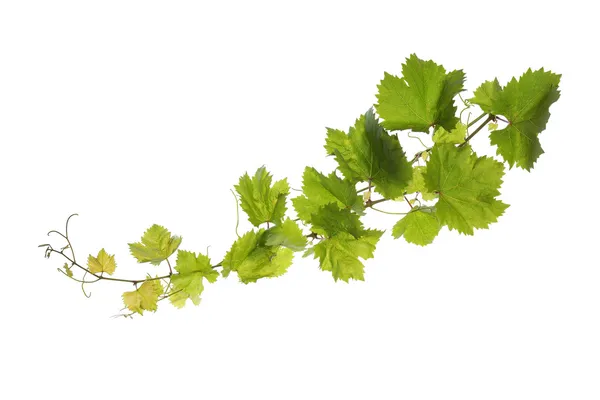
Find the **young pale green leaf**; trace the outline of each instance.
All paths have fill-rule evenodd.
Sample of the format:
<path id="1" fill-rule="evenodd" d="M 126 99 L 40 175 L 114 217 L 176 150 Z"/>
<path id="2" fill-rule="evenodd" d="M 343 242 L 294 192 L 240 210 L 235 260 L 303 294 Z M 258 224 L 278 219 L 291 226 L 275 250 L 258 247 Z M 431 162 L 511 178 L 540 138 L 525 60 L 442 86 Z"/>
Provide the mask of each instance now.
<path id="1" fill-rule="evenodd" d="M 408 186 L 405 191 L 407 193 L 405 194 L 420 193 L 423 200 L 428 201 L 437 198 L 437 194 L 429 192 L 426 187 L 424 178 L 424 174 L 426 171 L 426 166 L 414 166 L 413 169 L 413 178 Z M 403 196 L 400 197 L 395 200 L 405 201 Z"/>
<path id="2" fill-rule="evenodd" d="M 265 232 L 265 244 L 268 246 L 281 246 L 286 247 L 294 251 L 300 251 L 305 249 L 307 243 L 307 239 L 298 225 L 294 221 L 287 217 L 282 224 L 274 226 Z"/>
<path id="3" fill-rule="evenodd" d="M 382 126 L 390 130 L 399 130 L 410 129 L 416 132 L 428 132 L 432 126 L 443 126 L 446 130 L 451 131 L 459 121 L 455 115 L 457 110 L 454 104 L 454 97 L 463 90 L 465 75 L 462 70 L 457 70 L 447 73 L 444 68 L 430 60 L 425 61 L 412 54 L 402 66 L 402 78 L 385 73 L 384 78 L 378 86 L 376 110 L 383 120 Z"/>
<path id="4" fill-rule="evenodd" d="M 497 81 L 484 83 L 475 93 L 475 98 L 470 100 L 479 105 L 483 110 L 492 114 L 505 116 L 510 123 L 503 129 L 493 131 L 490 135 L 491 144 L 497 146 L 497 154 L 501 155 L 511 168 L 515 165 L 529 171 L 543 152 L 538 136 L 545 128 L 550 116 L 549 107 L 560 98 L 559 86 L 561 75 L 546 71 L 542 68 L 536 71 L 529 69 L 518 80 L 514 78 L 501 90 Z"/>
<path id="5" fill-rule="evenodd" d="M 157 305 L 158 297 L 163 294 L 164 290 L 162 285 L 159 280 L 145 281 L 140 287 L 133 291 L 123 293 L 122 297 L 126 308 L 135 313 L 142 315 L 144 311 L 157 311 Z"/>
<path id="6" fill-rule="evenodd" d="M 171 236 L 171 233 L 165 228 L 154 223 L 143 235 L 140 242 L 129 244 L 131 254 L 137 259 L 139 263 L 149 262 L 153 265 L 158 265 L 172 255 L 176 251 L 180 244 L 182 239 L 180 236 Z"/>
<path id="7" fill-rule="evenodd" d="M 63 269 L 65 273 L 68 277 L 73 277 L 73 273 L 72 268 L 67 264 L 69 263 L 64 263 L 63 268 Z"/>
<path id="8" fill-rule="evenodd" d="M 493 114 L 493 108 L 502 89 L 497 79 L 494 79 L 494 81 L 486 81 L 475 90 L 473 98 L 469 99 L 471 103 L 479 105 L 481 109 L 485 112 L 489 114 Z"/>
<path id="9" fill-rule="evenodd" d="M 337 204 L 341 208 L 349 208 L 360 214 L 364 211 L 364 205 L 353 183 L 349 180 L 339 178 L 334 171 L 329 176 L 325 176 L 312 167 L 306 167 L 303 176 L 303 195 L 292 199 L 292 202 L 299 218 L 307 223 L 310 222 L 311 215 L 317 211 L 320 207 L 326 204 L 333 203 Z"/>
<path id="10" fill-rule="evenodd" d="M 437 216 L 441 224 L 457 230 L 461 233 L 472 235 L 474 228 L 487 229 L 490 223 L 496 222 L 508 206 L 501 201 L 496 199 L 498 195 L 504 173 L 503 164 L 488 157 L 477 157 L 469 146 L 458 148 L 450 144 L 436 144 L 433 149 L 427 165 L 427 170 L 424 176 L 428 191 L 439 193 L 439 199 L 435 206 Z"/>
<path id="11" fill-rule="evenodd" d="M 383 232 L 375 230 L 364 230 L 361 236 L 357 238 L 350 234 L 342 232 L 332 237 L 323 240 L 312 248 L 313 251 L 304 255 L 313 254 L 314 258 L 319 258 L 320 268 L 325 271 L 331 271 L 335 281 L 340 280 L 347 282 L 351 279 L 358 280 L 364 280 L 364 265 L 358 258 L 367 259 L 372 258 L 377 244 Z"/>
<path id="12" fill-rule="evenodd" d="M 268 246 L 265 242 L 265 230 L 261 229 L 258 232 L 250 231 L 236 241 L 230 250 L 226 255 L 222 263 L 223 269 L 222 274 L 225 278 L 232 271 L 236 271 L 241 282 L 245 283 L 254 282 L 261 278 L 269 277 L 276 277 L 285 273 L 292 262 L 293 255 L 293 251 L 287 248 L 280 246 Z"/>
<path id="13" fill-rule="evenodd" d="M 203 291 L 204 287 L 203 279 L 206 278 L 210 283 L 215 282 L 219 274 L 216 270 L 212 268 L 209 257 L 202 254 L 197 255 L 191 251 L 178 250 L 177 259 L 175 269 L 178 273 L 171 276 L 171 280 L 172 288 L 169 297 L 171 304 L 178 308 L 183 307 L 189 298 L 195 306 L 200 303 L 200 296 Z"/>
<path id="14" fill-rule="evenodd" d="M 450 131 L 448 131 L 441 126 L 436 129 L 432 139 L 434 143 L 438 143 L 442 144 L 444 143 L 459 144 L 464 143 L 467 131 L 467 126 L 462 123 L 458 123 L 455 128 Z"/>
<path id="15" fill-rule="evenodd" d="M 271 187 L 272 177 L 267 171 L 265 166 L 257 169 L 255 174 L 251 179 L 247 173 L 240 178 L 238 183 L 235 188 L 241 198 L 241 206 L 248 216 L 251 223 L 255 226 L 268 222 L 276 224 L 280 223 L 283 218 L 286 211 L 286 198 L 289 193 L 289 186 L 286 179 L 275 182 Z"/>
<path id="16" fill-rule="evenodd" d="M 184 306 L 189 298 L 197 306 L 200 302 L 200 296 L 204 289 L 203 280 L 206 274 L 212 277 L 213 281 L 217 279 L 215 275 L 219 275 L 211 267 L 209 258 L 201 254 L 197 257 L 194 253 L 187 251 L 179 250 L 175 268 L 179 273 L 171 276 L 171 290 L 169 293 L 169 300 L 175 307 L 180 308 Z"/>
<path id="17" fill-rule="evenodd" d="M 217 280 L 219 273 L 213 268 L 209 257 L 200 253 L 197 255 L 193 252 L 183 250 L 179 250 L 177 256 L 175 270 L 182 276 L 195 274 L 200 275 L 205 278 L 210 282 L 213 283 Z"/>
<path id="18" fill-rule="evenodd" d="M 390 135 L 381 127 L 371 108 L 366 113 L 360 116 L 353 127 L 350 127 L 348 135 L 338 130 L 328 129 L 328 133 L 325 148 L 328 154 L 333 154 L 343 175 L 353 183 L 371 181 L 375 186 L 375 190 L 387 198 L 399 197 L 403 192 L 411 178 L 412 172 L 411 164 L 409 163 L 396 135 Z"/>
<path id="19" fill-rule="evenodd" d="M 413 208 L 408 214 L 397 222 L 392 229 L 392 236 L 397 239 L 403 235 L 407 242 L 423 246 L 432 243 L 434 239 L 438 234 L 441 228 L 440 223 L 434 211 L 430 208 Z"/>
<path id="20" fill-rule="evenodd" d="M 96 258 L 89 254 L 87 263 L 89 271 L 92 273 L 106 273 L 112 275 L 116 269 L 116 265 L 114 255 L 109 255 L 104 249 L 105 248 L 101 249 Z M 72 277 L 72 271 L 71 274 Z"/>

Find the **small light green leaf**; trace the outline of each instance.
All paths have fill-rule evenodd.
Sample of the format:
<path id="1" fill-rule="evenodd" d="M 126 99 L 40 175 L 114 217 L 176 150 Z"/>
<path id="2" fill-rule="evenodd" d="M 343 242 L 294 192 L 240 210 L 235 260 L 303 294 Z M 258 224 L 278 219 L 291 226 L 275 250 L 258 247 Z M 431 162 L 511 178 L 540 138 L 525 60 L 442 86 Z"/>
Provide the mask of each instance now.
<path id="1" fill-rule="evenodd" d="M 496 123 L 489 123 L 488 125 L 488 129 L 489 131 L 493 131 L 498 129 L 498 124 Z"/>
<path id="2" fill-rule="evenodd" d="M 123 293 L 122 297 L 125 305 L 130 311 L 143 315 L 144 311 L 157 311 L 157 305 L 158 297 L 163 294 L 164 290 L 159 280 L 145 281 L 140 287 L 133 291 Z"/>
<path id="3" fill-rule="evenodd" d="M 438 234 L 441 228 L 440 223 L 434 211 L 430 208 L 413 208 L 409 213 L 395 224 L 392 230 L 392 236 L 397 239 L 403 235 L 407 242 L 423 246 L 432 243 L 434 239 Z"/>
<path id="4" fill-rule="evenodd" d="M 469 99 L 471 103 L 479 105 L 481 109 L 485 112 L 489 114 L 493 114 L 493 106 L 497 99 L 502 89 L 497 79 L 494 79 L 494 81 L 486 81 L 475 90 L 473 98 Z"/>
<path id="5" fill-rule="evenodd" d="M 182 239 L 180 236 L 171 236 L 171 233 L 165 228 L 154 223 L 143 235 L 140 242 L 129 244 L 131 254 L 137 259 L 139 263 L 149 262 L 153 265 L 158 265 L 172 255 L 176 251 L 180 244 Z"/>
<path id="6" fill-rule="evenodd" d="M 178 273 L 171 276 L 172 289 L 169 296 L 169 300 L 175 307 L 179 308 L 183 307 L 189 298 L 195 306 L 200 303 L 200 296 L 204 288 L 203 279 L 205 278 L 211 283 L 216 281 L 219 274 L 216 270 L 212 268 L 209 257 L 202 254 L 197 255 L 191 251 L 178 250 L 177 259 L 175 269 Z"/>
<path id="7" fill-rule="evenodd" d="M 421 193 L 421 197 L 426 201 L 432 200 L 437 198 L 437 194 L 429 192 L 426 187 L 424 177 L 427 167 L 425 166 L 415 166 L 413 169 L 413 178 L 410 183 L 406 190 L 406 194 Z M 404 197 L 402 196 L 395 200 L 404 201 Z"/>
<path id="8" fill-rule="evenodd" d="M 434 134 L 432 139 L 434 143 L 445 143 L 460 144 L 464 142 L 465 140 L 467 130 L 467 126 L 462 123 L 458 123 L 454 129 L 449 132 L 441 126 L 437 128 Z"/>
<path id="9" fill-rule="evenodd" d="M 67 276 L 69 277 L 73 277 L 73 273 L 71 268 L 66 262 L 63 266 L 63 270 L 64 269 Z"/>
<path id="10" fill-rule="evenodd" d="M 363 202 L 365 202 L 371 199 L 371 192 L 367 190 L 363 192 Z"/>
<path id="11" fill-rule="evenodd" d="M 209 282 L 214 283 L 220 274 L 213 268 L 209 257 L 200 253 L 197 255 L 193 252 L 183 250 L 179 250 L 177 256 L 175 270 L 181 275 L 197 274 L 206 278 Z"/>
<path id="12" fill-rule="evenodd" d="M 267 246 L 283 246 L 295 251 L 300 251 L 305 249 L 307 243 L 307 239 L 300 228 L 297 223 L 288 218 L 281 224 L 274 226 L 265 232 L 265 241 Z"/>
<path id="13" fill-rule="evenodd" d="M 286 179 L 275 182 L 271 187 L 272 177 L 267 171 L 265 166 L 257 169 L 255 174 L 251 179 L 247 173 L 240 178 L 238 183 L 235 187 L 241 198 L 241 206 L 248 216 L 251 223 L 255 226 L 268 222 L 276 224 L 280 223 L 283 218 L 286 211 L 286 199 L 290 189 Z"/>
<path id="14" fill-rule="evenodd" d="M 89 271 L 93 273 L 100 273 L 104 272 L 110 275 L 114 273 L 116 266 L 114 255 L 109 255 L 104 248 L 101 249 L 96 258 L 89 254 L 87 263 Z M 72 277 L 72 271 L 71 274 Z"/>

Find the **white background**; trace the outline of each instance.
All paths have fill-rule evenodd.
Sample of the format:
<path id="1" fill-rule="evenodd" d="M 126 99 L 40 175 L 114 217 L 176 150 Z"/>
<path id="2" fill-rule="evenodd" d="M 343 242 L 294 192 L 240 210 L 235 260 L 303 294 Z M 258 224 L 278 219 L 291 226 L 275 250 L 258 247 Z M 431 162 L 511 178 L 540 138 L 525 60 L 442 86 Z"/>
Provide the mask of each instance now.
<path id="1" fill-rule="evenodd" d="M 472 2 L 442 1 L 291 2 L 0 1 L 0 98 L 1 262 L 0 397 L 6 399 L 206 398 L 225 399 L 600 399 L 600 273 L 597 255 L 598 223 L 598 48 L 593 38 L 600 34 L 590 2 Z M 141 277 L 148 272 L 164 272 L 165 268 L 136 264 L 126 247 L 155 222 L 184 237 L 181 249 L 208 251 L 217 263 L 235 239 L 235 205 L 230 190 L 241 174 L 265 164 L 278 180 L 284 176 L 297 188 L 306 165 L 328 172 L 335 167 L 323 150 L 325 127 L 345 129 L 375 101 L 376 86 L 385 71 L 399 75 L 402 61 L 412 53 L 467 73 L 467 98 L 482 81 L 498 77 L 502 84 L 528 69 L 544 67 L 562 75 L 560 100 L 552 107 L 548 128 L 540 135 L 544 151 L 531 174 L 513 168 L 506 176 L 501 198 L 511 206 L 497 224 L 468 238 L 444 229 L 433 244 L 423 249 L 389 237 L 396 216 L 368 215 L 368 225 L 389 230 L 366 267 L 366 282 L 335 283 L 329 273 L 319 271 L 317 260 L 297 258 L 287 275 L 244 286 L 234 276 L 206 287 L 201 305 L 177 310 L 167 304 L 143 317 L 110 319 L 122 306 L 120 294 L 131 285 L 103 282 L 87 287 L 93 296 L 87 300 L 77 284 L 55 271 L 63 264 L 56 255 L 47 261 L 36 245 L 50 241 L 60 247 L 60 239 L 44 235 L 49 229 L 63 229 L 66 216 L 78 212 L 69 229 L 79 261 L 103 247 L 116 256 L 118 277 Z M 484 130 L 472 143 L 478 154 L 494 154 Z M 411 156 L 420 146 L 401 132 L 400 139 Z M 239 230 L 251 227 L 244 218 Z"/>

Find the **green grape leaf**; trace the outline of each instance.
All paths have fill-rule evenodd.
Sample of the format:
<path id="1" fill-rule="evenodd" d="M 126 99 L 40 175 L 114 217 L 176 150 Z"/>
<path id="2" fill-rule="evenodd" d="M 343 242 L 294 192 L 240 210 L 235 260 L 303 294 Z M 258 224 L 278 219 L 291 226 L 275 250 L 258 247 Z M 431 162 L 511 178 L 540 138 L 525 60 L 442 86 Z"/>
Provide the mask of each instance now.
<path id="1" fill-rule="evenodd" d="M 304 195 L 291 199 L 299 218 L 306 222 L 310 222 L 311 215 L 317 211 L 321 206 L 331 203 L 335 203 L 342 208 L 349 208 L 360 214 L 364 211 L 364 205 L 355 188 L 355 184 L 346 179 L 341 179 L 333 171 L 328 177 L 322 174 L 312 167 L 306 167 L 303 176 L 303 191 Z"/>
<path id="2" fill-rule="evenodd" d="M 504 115 L 510 123 L 506 128 L 492 132 L 490 136 L 491 143 L 498 146 L 497 153 L 502 156 L 512 169 L 515 164 L 523 169 L 530 170 L 537 159 L 543 152 L 537 135 L 544 130 L 550 116 L 549 108 L 560 96 L 559 85 L 561 76 L 542 69 L 535 71 L 530 69 L 517 80 L 513 78 L 503 89 L 493 107 L 493 114 L 498 115 Z"/>
<path id="3" fill-rule="evenodd" d="M 265 242 L 265 230 L 261 228 L 258 232 L 250 231 L 236 241 L 230 250 L 226 255 L 222 263 L 223 268 L 222 275 L 226 278 L 231 271 L 236 271 L 241 282 L 245 283 L 254 282 L 261 278 L 269 277 L 276 277 L 285 273 L 292 262 L 293 255 L 293 251 L 287 248 L 280 246 L 268 246 Z"/>
<path id="4" fill-rule="evenodd" d="M 430 192 L 438 192 L 439 198 L 435 206 L 437 216 L 441 224 L 446 225 L 451 230 L 455 229 L 464 234 L 472 235 L 474 228 L 487 229 L 490 223 L 496 222 L 508 206 L 501 201 L 496 199 L 498 195 L 504 173 L 504 165 L 490 157 L 477 157 L 469 146 L 458 148 L 450 144 L 437 144 L 433 148 L 424 177 L 427 188 Z"/>
<path id="5" fill-rule="evenodd" d="M 312 231 L 324 235 L 325 239 L 304 253 L 304 257 L 311 255 L 315 258 L 319 258 L 321 270 L 331 271 L 335 280 L 341 279 L 347 282 L 349 279 L 364 280 L 364 266 L 358 257 L 365 259 L 372 257 L 377 243 L 383 232 L 381 231 L 364 229 L 358 215 L 347 209 L 340 209 L 333 204 L 328 204 L 320 208 L 312 217 Z"/>
<path id="6" fill-rule="evenodd" d="M 298 225 L 294 221 L 288 218 L 282 222 L 282 224 L 274 226 L 265 232 L 265 244 L 268 246 L 283 246 L 295 251 L 300 251 L 305 249 L 307 243 L 307 239 Z"/>
<path id="7" fill-rule="evenodd" d="M 488 129 L 489 131 L 493 131 L 498 129 L 498 124 L 496 123 L 489 123 L 488 125 Z"/>
<path id="8" fill-rule="evenodd" d="M 358 258 L 367 259 L 372 258 L 377 244 L 383 232 L 375 230 L 364 230 L 358 239 L 349 233 L 341 232 L 332 237 L 323 240 L 312 248 L 312 252 L 306 252 L 305 257 L 313 253 L 314 259 L 319 258 L 320 268 L 325 271 L 331 271 L 335 281 L 340 280 L 347 282 L 351 279 L 358 280 L 364 280 L 364 265 Z"/>
<path id="9" fill-rule="evenodd" d="M 486 81 L 475 90 L 473 98 L 469 99 L 471 103 L 479 105 L 481 109 L 485 112 L 489 114 L 493 114 L 493 107 L 502 89 L 497 79 L 494 79 L 494 81 Z"/>
<path id="10" fill-rule="evenodd" d="M 133 243 L 129 243 L 130 253 L 137 259 L 139 263 L 149 262 L 153 265 L 158 265 L 172 255 L 178 248 L 182 240 L 181 236 L 172 236 L 168 230 L 160 225 L 154 224 L 142 235 L 141 242 Z"/>
<path id="11" fill-rule="evenodd" d="M 434 211 L 430 208 L 422 207 L 424 208 L 414 208 L 404 217 L 395 224 L 392 230 L 392 236 L 397 239 L 403 235 L 407 242 L 423 246 L 430 244 L 438 234 L 441 228 L 440 223 Z"/>
<path id="12" fill-rule="evenodd" d="M 210 283 L 215 282 L 219 274 L 216 270 L 212 268 L 209 257 L 202 254 L 197 255 L 191 251 L 178 250 L 177 258 L 175 270 L 179 273 L 171 276 L 171 283 L 173 287 L 171 294 L 169 297 L 171 303 L 176 307 L 180 308 L 184 306 L 188 297 L 197 306 L 200 302 L 200 296 L 204 288 L 203 281 L 205 277 Z"/>
<path id="13" fill-rule="evenodd" d="M 501 155 L 511 168 L 515 165 L 529 171 L 533 168 L 535 162 L 544 152 L 538 137 L 536 133 L 526 130 L 522 130 L 513 125 L 500 130 L 493 131 L 490 135 L 491 144 L 498 146 L 497 150 L 497 154 Z"/>
<path id="14" fill-rule="evenodd" d="M 354 183 L 362 181 L 371 181 L 375 186 L 375 190 L 387 198 L 393 198 L 401 195 L 411 178 L 412 166 L 408 161 L 396 135 L 390 135 L 382 128 L 374 114 L 373 109 L 369 109 L 366 113 L 360 116 L 353 127 L 350 127 L 348 135 L 338 130 L 328 129 L 328 133 L 325 147 L 329 155 L 334 154 L 340 170 L 347 179 Z"/>
<path id="15" fill-rule="evenodd" d="M 103 247 L 98 254 L 96 258 L 89 254 L 87 264 L 90 272 L 95 274 L 104 272 L 110 275 L 114 273 L 116 266 L 114 255 L 109 255 Z"/>
<path id="16" fill-rule="evenodd" d="M 181 276 L 195 274 L 205 277 L 209 282 L 214 283 L 220 274 L 213 268 L 209 257 L 200 253 L 196 256 L 194 252 L 183 250 L 179 250 L 177 256 L 176 264 L 174 268 Z M 177 275 L 173 275 L 172 278 L 176 276 Z"/>
<path id="17" fill-rule="evenodd" d="M 158 279 L 144 282 L 140 287 L 133 291 L 123 293 L 122 297 L 126 308 L 135 313 L 142 315 L 144 311 L 157 311 L 157 303 L 159 296 L 163 294 L 164 290 L 162 285 Z"/>
<path id="18" fill-rule="evenodd" d="M 363 226 L 358 215 L 347 209 L 340 209 L 333 204 L 329 204 L 321 207 L 317 212 L 313 214 L 311 219 L 313 232 L 325 235 L 330 237 L 340 233 L 347 233 L 359 238 L 364 230 Z"/>
<path id="19" fill-rule="evenodd" d="M 247 173 L 240 178 L 238 185 L 234 185 L 241 198 L 241 206 L 248 216 L 250 221 L 254 226 L 258 226 L 263 223 L 280 223 L 283 218 L 286 211 L 286 198 L 289 193 L 289 186 L 286 179 L 275 182 L 271 187 L 272 177 L 268 172 L 265 167 L 260 167 L 251 179 Z"/>
<path id="20" fill-rule="evenodd" d="M 545 128 L 550 116 L 549 107 L 560 98 L 559 86 L 561 75 L 542 69 L 535 71 L 528 69 L 518 80 L 514 78 L 500 91 L 497 81 L 483 83 L 477 99 L 477 90 L 475 101 L 485 111 L 495 115 L 503 115 L 509 122 L 508 126 L 500 130 L 493 131 L 490 135 L 491 144 L 497 146 L 497 154 L 502 156 L 511 169 L 514 165 L 529 171 L 543 152 L 538 136 Z"/>
<path id="21" fill-rule="evenodd" d="M 409 185 L 406 189 L 406 194 L 410 194 L 420 192 L 423 200 L 428 201 L 437 198 L 437 194 L 429 192 L 425 184 L 424 175 L 426 171 L 427 167 L 425 166 L 414 166 L 413 169 L 413 178 Z M 395 200 L 405 201 L 403 196 L 400 197 Z"/>
<path id="22" fill-rule="evenodd" d="M 194 305 L 199 305 L 201 300 L 200 295 L 202 293 L 204 286 L 201 280 L 199 284 L 200 288 L 196 290 L 200 291 L 197 296 L 192 297 L 182 289 L 178 289 L 173 286 L 172 287 L 168 294 L 168 298 L 170 302 L 174 307 L 179 308 L 183 308 L 186 304 L 187 300 L 190 298 Z"/>
<path id="23" fill-rule="evenodd" d="M 441 126 L 436 129 L 432 139 L 434 143 L 444 143 L 459 144 L 464 143 L 467 132 L 467 126 L 462 123 L 458 123 L 455 128 L 450 131 L 448 131 Z"/>
<path id="24" fill-rule="evenodd" d="M 402 66 L 402 78 L 385 73 L 384 78 L 378 86 L 377 102 L 375 106 L 378 114 L 384 120 L 382 124 L 388 130 L 401 130 L 410 129 L 416 132 L 428 132 L 432 126 L 442 126 L 450 132 L 460 120 L 455 116 L 457 108 L 454 104 L 454 97 L 464 90 L 463 87 L 465 76 L 462 70 L 457 70 L 447 73 L 444 68 L 430 60 L 425 61 L 412 54 Z"/>

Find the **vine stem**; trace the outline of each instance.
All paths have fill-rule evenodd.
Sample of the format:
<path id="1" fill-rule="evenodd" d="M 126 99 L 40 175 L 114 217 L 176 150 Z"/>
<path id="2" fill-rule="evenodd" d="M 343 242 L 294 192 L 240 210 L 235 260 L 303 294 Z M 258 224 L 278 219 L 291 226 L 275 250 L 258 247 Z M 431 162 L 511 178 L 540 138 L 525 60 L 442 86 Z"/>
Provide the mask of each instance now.
<path id="1" fill-rule="evenodd" d="M 458 146 L 459 148 L 465 146 L 469 141 L 472 137 L 473 137 L 487 125 L 490 121 L 494 120 L 495 116 L 491 114 L 489 114 L 485 121 L 479 126 L 478 125 L 477 129 L 466 138 L 465 141 Z"/>
<path id="2" fill-rule="evenodd" d="M 476 118 L 476 119 L 468 124 L 467 127 L 469 127 L 473 125 L 477 122 L 481 120 L 486 114 L 488 117 L 481 125 L 477 127 L 475 131 L 465 138 L 465 141 L 458 146 L 459 148 L 465 146 L 469 141 L 473 137 L 491 121 L 495 120 L 497 118 L 495 115 L 489 114 L 484 113 Z M 412 160 L 411 159 L 411 164 L 414 164 L 419 158 L 422 154 L 426 152 L 431 151 L 433 147 L 429 147 L 423 151 L 416 153 Z"/>
<path id="3" fill-rule="evenodd" d="M 409 139 L 410 138 L 417 139 L 421 144 L 424 148 L 428 148 L 427 147 L 423 142 L 418 136 L 411 136 L 410 131 L 408 134 Z"/>
<path id="4" fill-rule="evenodd" d="M 373 205 L 381 203 L 389 200 L 390 199 L 383 198 L 382 199 L 374 200 L 370 200 L 370 199 L 366 202 L 365 207 L 372 207 Z"/>
<path id="5" fill-rule="evenodd" d="M 238 199 L 234 191 L 230 189 L 231 192 L 236 202 L 236 222 L 235 233 L 239 240 L 240 236 L 238 232 L 239 224 L 239 204 Z"/>
<path id="6" fill-rule="evenodd" d="M 487 113 L 483 113 L 474 120 L 469 123 L 468 122 L 467 128 L 471 127 L 473 125 L 483 118 L 486 114 Z"/>
<path id="7" fill-rule="evenodd" d="M 67 259 L 72 265 L 76 266 L 87 273 L 95 277 L 97 281 L 102 280 L 130 283 L 136 285 L 140 283 L 170 278 L 174 274 L 170 274 L 156 277 L 152 278 L 138 279 L 136 280 L 130 279 L 114 278 L 96 274 L 97 273 L 93 273 L 88 269 L 73 260 L 68 256 L 62 252 L 58 251 L 54 249 L 50 249 L 50 251 L 61 255 Z M 213 269 L 222 266 L 222 263 L 212 266 Z M 94 283 L 92 282 L 84 282 L 87 283 Z"/>
<path id="8" fill-rule="evenodd" d="M 170 277 L 170 275 L 166 275 L 158 277 L 135 280 L 108 277 L 94 273 L 89 270 L 73 260 L 63 253 L 53 249 L 50 251 L 60 254 L 68 260 L 71 264 L 76 266 L 85 272 L 90 274 L 99 280 L 105 280 L 137 284 L 142 282 L 151 281 L 162 279 L 166 279 Z"/>
<path id="9" fill-rule="evenodd" d="M 376 207 L 371 207 L 372 210 L 382 213 L 392 215 L 407 215 L 408 213 L 391 212 L 382 210 L 380 209 L 374 208 Z"/>

